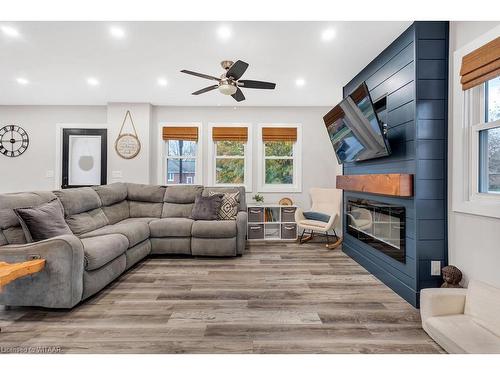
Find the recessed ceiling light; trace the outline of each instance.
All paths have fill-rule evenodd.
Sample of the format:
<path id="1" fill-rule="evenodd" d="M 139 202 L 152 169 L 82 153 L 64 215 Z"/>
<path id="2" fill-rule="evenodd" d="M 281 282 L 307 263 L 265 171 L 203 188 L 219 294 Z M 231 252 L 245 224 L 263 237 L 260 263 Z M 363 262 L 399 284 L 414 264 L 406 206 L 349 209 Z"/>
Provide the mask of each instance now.
<path id="1" fill-rule="evenodd" d="M 125 36 L 125 32 L 123 28 L 116 26 L 111 26 L 109 30 L 111 35 L 112 36 L 117 39 L 123 39 Z"/>
<path id="2" fill-rule="evenodd" d="M 219 26 L 219 28 L 217 30 L 217 34 L 220 39 L 224 41 L 229 39 L 231 37 L 232 33 L 231 29 L 227 26 Z"/>
<path id="3" fill-rule="evenodd" d="M 306 82 L 305 79 L 301 78 L 297 78 L 295 81 L 296 86 L 300 87 L 304 86 Z"/>
<path id="4" fill-rule="evenodd" d="M 167 86 L 168 82 L 165 78 L 161 77 L 157 79 L 157 84 L 160 86 Z"/>
<path id="5" fill-rule="evenodd" d="M 16 82 L 21 85 L 25 85 L 29 84 L 29 80 L 23 77 L 18 77 L 17 79 L 16 77 Z"/>
<path id="6" fill-rule="evenodd" d="M 335 38 L 336 33 L 334 29 L 332 28 L 328 28 L 323 31 L 321 36 L 323 41 L 328 42 L 326 41 L 330 41 Z"/>
<path id="7" fill-rule="evenodd" d="M 98 86 L 100 84 L 99 80 L 93 77 L 89 77 L 88 79 L 87 77 L 87 83 L 91 86 Z"/>
<path id="8" fill-rule="evenodd" d="M 6 36 L 13 37 L 19 37 L 20 35 L 19 31 L 13 27 L 9 26 L 1 26 L 1 30 Z"/>

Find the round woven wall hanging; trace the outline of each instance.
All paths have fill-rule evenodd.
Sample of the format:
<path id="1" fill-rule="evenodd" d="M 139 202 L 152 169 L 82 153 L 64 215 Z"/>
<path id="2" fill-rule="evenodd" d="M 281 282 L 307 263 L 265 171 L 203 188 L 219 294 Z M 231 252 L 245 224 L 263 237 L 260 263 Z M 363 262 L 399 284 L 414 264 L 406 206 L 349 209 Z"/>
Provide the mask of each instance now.
<path id="1" fill-rule="evenodd" d="M 139 139 L 137 133 L 132 117 L 128 109 L 123 121 L 119 134 L 115 142 L 115 150 L 119 156 L 125 159 L 131 159 L 137 156 L 141 149 L 141 144 Z M 132 125 L 133 133 L 122 133 L 127 117 L 129 118 Z"/>

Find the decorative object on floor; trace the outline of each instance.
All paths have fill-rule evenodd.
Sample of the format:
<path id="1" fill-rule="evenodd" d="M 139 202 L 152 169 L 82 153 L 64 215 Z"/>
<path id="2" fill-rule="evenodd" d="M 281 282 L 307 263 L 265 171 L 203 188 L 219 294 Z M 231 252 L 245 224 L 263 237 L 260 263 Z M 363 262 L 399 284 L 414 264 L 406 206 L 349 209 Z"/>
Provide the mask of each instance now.
<path id="1" fill-rule="evenodd" d="M 256 204 L 262 204 L 264 203 L 264 199 L 263 195 L 259 194 L 255 194 L 252 198 L 254 201 L 255 199 Z"/>
<path id="2" fill-rule="evenodd" d="M 422 289 L 420 295 L 420 308 L 422 327 L 431 338 L 450 354 L 500 354 L 500 288 L 475 280 L 470 280 L 467 289 L 461 288 L 434 288 Z"/>
<path id="3" fill-rule="evenodd" d="M 29 145 L 29 137 L 26 131 L 22 127 L 15 125 L 8 125 L 0 128 L 0 153 L 8 157 L 17 157 L 23 154 L 27 149 Z"/>
<path id="4" fill-rule="evenodd" d="M 248 215 L 248 221 L 247 236 L 248 240 L 296 240 L 297 236 L 297 226 L 295 222 L 295 214 L 296 206 L 269 204 L 250 204 L 247 209 Z"/>
<path id="5" fill-rule="evenodd" d="M 292 206 L 293 204 L 293 203 L 292 199 L 288 198 L 289 197 L 285 197 L 281 199 L 278 203 L 279 205 L 286 206 Z"/>
<path id="6" fill-rule="evenodd" d="M 239 198 L 239 191 L 234 193 L 224 193 L 222 199 L 222 203 L 218 213 L 218 220 L 235 220 L 238 212 Z M 208 196 L 218 195 L 220 193 L 211 191 Z"/>
<path id="7" fill-rule="evenodd" d="M 194 220 L 218 220 L 219 212 L 222 205 L 223 198 L 224 194 L 216 193 L 215 194 L 207 196 L 198 195 L 195 199 L 195 202 L 191 214 L 190 218 Z"/>
<path id="8" fill-rule="evenodd" d="M 238 102 L 245 100 L 245 97 L 240 88 L 265 89 L 274 89 L 277 84 L 268 82 L 251 80 L 239 80 L 249 66 L 249 64 L 240 60 L 233 63 L 233 61 L 226 60 L 221 62 L 221 66 L 225 71 L 220 78 L 187 70 L 181 70 L 181 72 L 187 74 L 211 80 L 218 81 L 218 83 L 207 87 L 192 93 L 192 95 L 199 95 L 214 90 L 218 88 L 220 93 L 226 95 L 230 95 Z"/>
<path id="9" fill-rule="evenodd" d="M 115 150 L 119 156 L 125 159 L 131 159 L 136 157 L 139 153 L 141 149 L 141 144 L 139 139 L 137 133 L 131 114 L 129 110 L 127 111 L 120 129 L 119 134 L 115 142 Z M 132 127 L 134 133 L 122 133 L 127 118 L 129 118 L 131 123 Z"/>
<path id="10" fill-rule="evenodd" d="M 462 279 L 462 272 L 456 267 L 452 265 L 447 265 L 449 266 L 445 266 L 442 270 L 442 275 L 444 282 L 441 286 L 441 288 L 463 288 L 459 284 Z"/>
<path id="11" fill-rule="evenodd" d="M 302 228 L 302 232 L 299 238 L 299 243 L 304 243 L 313 239 L 315 232 L 322 232 L 326 237 L 327 241 L 326 248 L 333 249 L 337 247 L 341 244 L 341 238 L 336 234 L 335 227 L 339 221 L 339 217 L 342 195 L 342 191 L 337 189 L 319 188 L 311 188 L 310 193 L 312 204 L 311 209 L 307 212 L 313 213 L 314 219 L 309 219 L 305 217 L 304 213 L 300 208 L 295 211 L 295 220 L 299 228 Z M 318 219 L 317 213 L 330 217 L 327 222 Z M 335 241 L 330 244 L 330 236 L 327 231 L 333 230 Z M 306 232 L 308 230 L 308 234 L 305 238 Z"/>

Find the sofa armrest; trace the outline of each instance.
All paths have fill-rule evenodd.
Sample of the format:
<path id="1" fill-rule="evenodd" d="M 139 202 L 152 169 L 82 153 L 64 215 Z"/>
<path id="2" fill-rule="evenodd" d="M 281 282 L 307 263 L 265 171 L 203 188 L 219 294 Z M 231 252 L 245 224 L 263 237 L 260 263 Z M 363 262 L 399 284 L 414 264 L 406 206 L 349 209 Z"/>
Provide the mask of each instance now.
<path id="1" fill-rule="evenodd" d="M 22 262 L 36 257 L 47 260 L 43 270 L 35 274 L 21 278 L 5 286 L 0 295 L 0 305 L 17 306 L 37 306 L 53 308 L 71 308 L 81 300 L 83 288 L 84 255 L 82 242 L 75 235 L 63 235 L 46 240 L 32 243 L 16 245 L 8 245 L 0 247 L 0 260 L 9 263 Z"/>
<path id="2" fill-rule="evenodd" d="M 428 318 L 439 316 L 462 314 L 464 313 L 467 289 L 455 288 L 430 288 L 421 290 L 420 297 L 420 309 L 422 324 L 425 330 L 425 323 Z"/>
<path id="3" fill-rule="evenodd" d="M 239 211 L 236 218 L 237 232 L 237 254 L 240 255 L 244 253 L 245 252 L 246 240 L 247 227 L 248 215 L 247 211 Z"/>

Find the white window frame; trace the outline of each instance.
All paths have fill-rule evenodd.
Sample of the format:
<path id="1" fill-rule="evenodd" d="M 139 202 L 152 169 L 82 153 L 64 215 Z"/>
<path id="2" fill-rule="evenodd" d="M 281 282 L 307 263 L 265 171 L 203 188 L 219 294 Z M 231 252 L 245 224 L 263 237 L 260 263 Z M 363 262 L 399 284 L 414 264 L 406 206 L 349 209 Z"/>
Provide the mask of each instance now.
<path id="1" fill-rule="evenodd" d="M 277 193 L 286 192 L 293 192 L 298 193 L 302 192 L 302 124 L 284 123 L 263 123 L 258 125 L 258 145 L 257 156 L 258 166 L 258 191 L 261 192 Z M 293 184 L 265 184 L 265 150 L 264 143 L 262 139 L 262 129 L 265 127 L 293 127 L 297 129 L 297 140 L 293 146 Z"/>
<path id="2" fill-rule="evenodd" d="M 167 141 L 163 141 L 163 127 L 167 126 L 170 127 L 183 127 L 190 126 L 198 128 L 198 134 L 197 149 L 195 167 L 196 168 L 195 177 L 192 184 L 181 184 L 184 185 L 203 185 L 203 172 L 202 159 L 203 151 L 202 122 L 187 122 L 181 123 L 161 122 L 158 126 L 158 148 L 157 152 L 159 156 L 157 162 L 157 184 L 168 186 L 182 185 L 169 183 L 166 169 L 167 151 Z"/>
<path id="3" fill-rule="evenodd" d="M 252 152 L 253 148 L 252 143 L 252 124 L 248 123 L 224 123 L 218 122 L 216 123 L 209 123 L 208 140 L 208 182 L 210 186 L 225 187 L 244 186 L 247 193 L 252 191 Z M 248 139 L 244 147 L 244 154 L 245 152 L 244 161 L 245 165 L 244 170 L 244 184 L 222 184 L 216 183 L 216 142 L 213 141 L 213 127 L 240 127 L 247 128 L 248 135 Z"/>
<path id="4" fill-rule="evenodd" d="M 460 69 L 463 56 L 482 46 L 500 35 L 500 27 L 496 27 L 455 52 L 453 62 L 453 76 L 451 80 L 453 84 L 453 116 L 450 116 L 449 125 L 452 143 L 451 157 L 449 161 L 449 169 L 452 177 L 450 185 L 453 211 L 476 215 L 500 218 L 500 194 L 492 193 L 483 193 L 479 191 L 479 131 L 494 128 L 500 126 L 500 120 L 488 123 L 485 122 L 484 93 L 484 84 L 463 92 L 460 80 Z"/>

